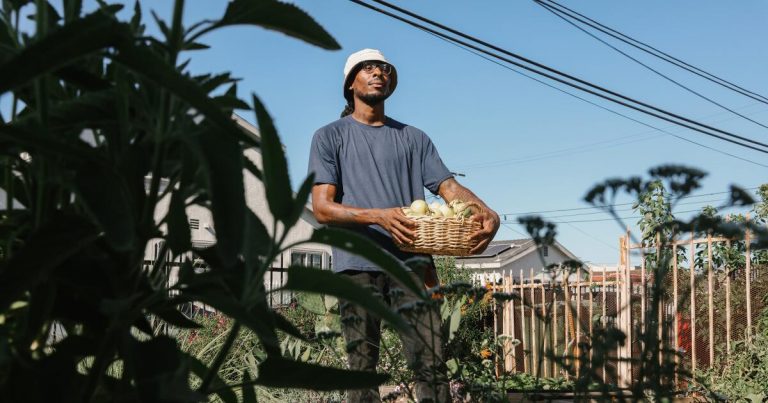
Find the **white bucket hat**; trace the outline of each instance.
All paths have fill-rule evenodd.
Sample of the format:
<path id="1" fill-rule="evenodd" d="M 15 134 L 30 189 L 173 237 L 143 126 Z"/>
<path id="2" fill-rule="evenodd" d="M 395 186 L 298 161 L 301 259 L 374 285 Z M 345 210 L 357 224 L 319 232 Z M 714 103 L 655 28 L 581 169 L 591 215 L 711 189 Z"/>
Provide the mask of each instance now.
<path id="1" fill-rule="evenodd" d="M 379 61 L 392 65 L 392 72 L 390 75 L 390 94 L 393 93 L 397 85 L 397 72 L 395 66 L 391 64 L 379 50 L 373 49 L 364 49 L 350 55 L 345 64 L 343 74 L 344 72 L 343 95 L 348 102 L 352 102 L 352 92 L 349 90 L 350 82 L 359 70 L 361 63 L 368 61 Z"/>

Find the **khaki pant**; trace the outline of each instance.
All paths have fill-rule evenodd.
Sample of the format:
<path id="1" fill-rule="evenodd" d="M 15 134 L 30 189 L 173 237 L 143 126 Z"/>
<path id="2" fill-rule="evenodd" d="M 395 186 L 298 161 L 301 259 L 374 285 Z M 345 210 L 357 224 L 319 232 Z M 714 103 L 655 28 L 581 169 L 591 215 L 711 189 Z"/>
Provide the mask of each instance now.
<path id="1" fill-rule="evenodd" d="M 449 402 L 449 395 L 443 359 L 439 314 L 435 305 L 421 303 L 419 297 L 383 272 L 345 271 L 341 273 L 359 285 L 370 289 L 394 309 L 398 310 L 414 328 L 409 334 L 400 335 L 408 365 L 414 373 L 415 397 L 417 402 Z M 349 369 L 375 372 L 379 357 L 379 346 L 381 338 L 381 319 L 358 306 L 341 300 L 340 309 L 343 335 L 347 344 Z M 380 402 L 378 389 L 349 390 L 347 403 L 370 402 Z M 423 281 L 414 274 L 418 285 Z"/>

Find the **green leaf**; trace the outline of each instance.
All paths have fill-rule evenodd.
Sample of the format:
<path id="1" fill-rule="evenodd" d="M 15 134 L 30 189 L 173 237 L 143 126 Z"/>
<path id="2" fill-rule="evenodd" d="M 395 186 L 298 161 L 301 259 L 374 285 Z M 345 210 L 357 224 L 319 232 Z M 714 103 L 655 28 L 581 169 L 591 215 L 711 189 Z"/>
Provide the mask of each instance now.
<path id="1" fill-rule="evenodd" d="M 54 270 L 66 260 L 97 239 L 99 231 L 80 217 L 75 217 L 58 214 L 50 218 L 47 223 L 35 232 L 20 250 L 16 252 L 8 262 L 0 266 L 0 311 L 4 311 L 13 301 L 17 300 L 28 290 L 43 281 Z"/>
<path id="2" fill-rule="evenodd" d="M 272 239 L 267 229 L 263 223 L 252 210 L 246 208 L 246 232 L 245 241 L 243 245 L 243 254 L 246 260 L 247 266 L 255 268 L 258 258 L 264 256 L 268 253 Z"/>
<path id="3" fill-rule="evenodd" d="M 172 193 L 170 202 L 167 220 L 168 228 L 168 233 L 166 237 L 169 246 L 171 250 L 175 255 L 179 255 L 191 249 L 191 231 L 188 220 L 183 192 L 179 190 Z"/>
<path id="4" fill-rule="evenodd" d="M 364 257 L 385 271 L 415 293 L 425 300 L 428 299 L 424 286 L 416 283 L 409 272 L 407 267 L 394 256 L 369 239 L 351 231 L 337 228 L 326 227 L 315 230 L 312 236 L 307 242 L 314 242 L 333 246 L 351 253 Z"/>
<path id="5" fill-rule="evenodd" d="M 307 339 L 298 329 L 295 325 L 288 320 L 278 312 L 273 311 L 272 314 L 275 320 L 275 325 L 276 329 L 281 330 L 287 334 L 304 341 L 307 341 Z"/>
<path id="6" fill-rule="evenodd" d="M 83 89 L 94 91 L 109 89 L 111 85 L 110 81 L 104 79 L 98 75 L 79 66 L 75 65 L 69 65 L 57 70 L 53 74 L 57 77 L 67 83 Z M 79 96 L 88 95 L 85 93 Z"/>
<path id="7" fill-rule="evenodd" d="M 33 1 L 34 0 L 8 0 L 14 10 L 18 10 L 22 8 L 25 5 Z"/>
<path id="8" fill-rule="evenodd" d="M 254 93 L 253 102 L 262 142 L 262 155 L 264 186 L 269 207 L 275 219 L 286 222 L 292 214 L 293 206 L 293 200 L 290 179 L 288 173 L 287 163 L 283 149 L 272 120 L 265 108 Z"/>
<path id="9" fill-rule="evenodd" d="M 15 51 L 16 43 L 13 32 L 9 23 L 0 14 L 0 44 L 5 48 L 0 54 L 10 53 Z"/>
<path id="10" fill-rule="evenodd" d="M 226 26 L 247 24 L 259 26 L 282 33 L 328 50 L 337 50 L 341 48 L 334 38 L 328 33 L 311 17 L 305 12 L 294 5 L 271 0 L 263 1 L 241 0 L 235 0 L 229 3 L 224 16 L 214 25 L 199 33 L 196 37 L 215 29 Z"/>
<path id="11" fill-rule="evenodd" d="M 262 181 L 263 181 L 263 175 L 260 169 L 254 164 L 252 160 L 246 157 L 247 158 L 244 158 L 245 165 L 245 169 L 252 174 L 258 179 Z"/>
<path id="12" fill-rule="evenodd" d="M 230 109 L 250 110 L 250 106 L 245 102 L 235 96 L 227 95 L 223 95 L 212 98 L 218 104 L 223 108 Z"/>
<path id="13" fill-rule="evenodd" d="M 138 31 L 141 26 L 142 18 L 142 12 L 140 2 L 139 0 L 136 0 L 134 4 L 134 12 L 132 18 L 131 16 L 130 24 L 133 29 L 137 31 Z"/>
<path id="14" fill-rule="evenodd" d="M 246 135 L 237 125 L 229 115 L 224 113 L 221 106 L 211 99 L 207 94 L 196 82 L 180 73 L 173 67 L 146 47 L 138 47 L 128 43 L 120 43 L 118 55 L 109 55 L 113 60 L 142 75 L 160 87 L 168 90 L 191 105 L 209 121 L 220 129 L 220 134 L 227 136 L 232 141 L 242 141 L 255 146 L 259 146 L 258 141 Z"/>
<path id="15" fill-rule="evenodd" d="M 210 389 L 212 390 L 211 394 L 215 394 L 225 403 L 238 403 L 237 397 L 233 390 L 220 378 L 218 374 L 213 374 L 213 378 L 210 385 Z M 203 379 L 209 374 L 209 368 L 204 363 L 194 356 L 187 355 L 186 358 L 190 364 L 191 372 L 198 376 L 199 378 Z"/>
<path id="16" fill-rule="evenodd" d="M 65 21 L 69 23 L 80 17 L 82 9 L 82 0 L 64 0 L 64 11 Z"/>
<path id="17" fill-rule="evenodd" d="M 47 36 L 25 48 L 20 52 L 0 65 L 0 94 L 20 86 L 43 74 L 57 69 L 83 56 L 130 39 L 130 33 L 126 25 L 119 22 L 102 11 L 98 11 L 75 21 L 57 30 L 51 31 Z"/>
<path id="18" fill-rule="evenodd" d="M 278 357 L 270 357 L 259 365 L 259 375 L 255 383 L 265 386 L 283 388 L 296 388 L 327 391 L 332 390 L 359 389 L 375 387 L 387 381 L 390 376 L 372 372 L 347 370 L 294 361 Z"/>
<path id="19" fill-rule="evenodd" d="M 123 177 L 108 169 L 100 169 L 98 165 L 91 163 L 83 163 L 78 167 L 75 180 L 79 197 L 102 228 L 110 245 L 117 250 L 126 251 L 134 247 L 136 240 L 136 222 L 135 215 L 130 202 L 132 198 Z"/>
<path id="20" fill-rule="evenodd" d="M 466 300 L 466 294 L 461 299 L 454 304 L 453 311 L 451 312 L 450 319 L 448 327 L 448 338 L 446 342 L 450 342 L 453 338 L 460 325 L 462 317 L 461 316 L 461 308 Z"/>
<path id="21" fill-rule="evenodd" d="M 216 247 L 224 264 L 228 266 L 232 265 L 238 257 L 243 244 L 245 225 L 244 220 L 246 216 L 245 192 L 243 182 L 243 156 L 241 146 L 230 137 L 219 136 L 211 129 L 202 131 L 196 138 L 198 147 L 197 152 L 202 156 L 210 190 L 211 208 L 217 240 Z"/>
<path id="22" fill-rule="evenodd" d="M 305 210 L 308 199 L 314 184 L 314 173 L 311 173 L 305 180 L 296 195 L 296 197 L 293 203 L 293 212 L 284 222 L 287 227 L 293 226 L 299 219 Z"/>
<path id="23" fill-rule="evenodd" d="M 189 374 L 188 362 L 182 352 L 177 348 L 175 340 L 167 336 L 159 336 L 145 342 L 136 342 L 136 353 L 139 358 L 135 360 L 136 368 L 136 375 L 135 382 L 142 401 L 201 401 L 203 397 L 198 393 L 191 390 L 188 382 Z"/>
<path id="24" fill-rule="evenodd" d="M 299 294 L 297 299 L 300 306 L 309 311 L 317 315 L 324 315 L 326 312 L 326 308 L 321 294 L 313 293 L 305 293 L 307 292 Z"/>
<path id="25" fill-rule="evenodd" d="M 393 311 L 379 298 L 374 295 L 370 290 L 360 287 L 351 280 L 341 275 L 335 274 L 329 271 L 310 268 L 296 267 L 290 267 L 288 273 L 288 280 L 282 289 L 331 295 L 357 304 L 376 314 L 401 332 L 409 332 L 413 330 L 402 317 Z"/>
<path id="26" fill-rule="evenodd" d="M 36 151 L 74 161 L 80 161 L 84 160 L 93 163 L 101 164 L 100 169 L 107 169 L 107 162 L 101 158 L 97 152 L 90 148 L 80 144 L 74 144 L 62 141 L 54 137 L 41 135 L 40 133 L 12 125 L 0 125 L 0 140 L 7 141 L 19 147 L 29 148 Z"/>
<path id="27" fill-rule="evenodd" d="M 243 403 L 258 403 L 256 396 L 254 388 L 250 375 L 248 370 L 244 370 L 242 380 L 242 393 Z"/>
<path id="28" fill-rule="evenodd" d="M 201 50 L 205 50 L 210 48 L 210 46 L 200 43 L 185 43 L 183 49 L 184 50 L 188 51 Z"/>

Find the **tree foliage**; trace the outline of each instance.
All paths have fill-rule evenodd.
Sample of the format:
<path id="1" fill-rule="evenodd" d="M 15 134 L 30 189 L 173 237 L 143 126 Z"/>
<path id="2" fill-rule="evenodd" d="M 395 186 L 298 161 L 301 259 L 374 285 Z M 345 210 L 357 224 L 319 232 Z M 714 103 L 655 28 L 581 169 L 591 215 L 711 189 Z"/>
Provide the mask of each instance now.
<path id="1" fill-rule="evenodd" d="M 99 1 L 95 10 L 86 13 L 80 0 L 64 0 L 58 8 L 45 1 L 3 0 L 0 15 L 0 95 L 12 98 L 11 115 L 0 119 L 0 185 L 7 195 L 0 230 L 0 396 L 11 401 L 142 401 L 175 402 L 198 401 L 212 394 L 231 402 L 232 379 L 221 379 L 218 372 L 243 327 L 253 333 L 266 354 L 236 382 L 290 388 L 341 389 L 381 384 L 387 376 L 325 367 L 283 356 L 277 339 L 278 330 L 301 337 L 300 331 L 268 307 L 263 275 L 276 256 L 286 249 L 285 234 L 296 223 L 306 203 L 313 178 L 308 178 L 294 195 L 280 141 L 265 104 L 254 94 L 249 104 L 238 96 L 237 80 L 227 72 L 193 75 L 187 70 L 187 52 L 203 50 L 206 34 L 233 25 L 252 25 L 275 31 L 331 51 L 340 46 L 319 24 L 296 6 L 272 0 L 235 0 L 228 3 L 222 17 L 184 25 L 184 0 L 175 0 L 170 22 L 153 15 L 161 35 L 148 35 L 142 16 L 142 3 L 137 1 L 125 21 L 119 17 L 122 5 Z M 166 325 L 192 330 L 200 325 L 179 313 L 179 307 L 193 303 L 204 303 L 229 317 L 233 323 L 217 350 L 206 364 L 179 348 L 176 341 L 159 330 Z M 322 280 L 339 297 L 349 298 L 378 312 L 400 331 L 408 331 L 398 316 L 382 305 L 366 290 L 351 286 L 336 276 L 298 270 L 292 273 L 289 288 L 314 291 Z M 401 279 L 407 277 L 406 268 L 366 240 L 339 230 L 325 229 L 311 241 L 352 248 Z M 200 273 L 188 262 L 181 267 L 177 283 L 171 283 L 162 261 L 147 267 L 144 262 L 147 243 L 160 238 L 174 255 L 196 253 L 211 269 Z M 211 210 L 217 239 L 213 247 L 193 251 L 186 209 L 194 204 Z M 245 206 L 244 175 L 253 175 L 264 182 L 274 223 L 270 229 Z M 257 138 L 241 130 L 231 117 L 234 110 L 253 110 L 261 132 Z M 244 159 L 243 150 L 255 147 L 262 151 L 263 171 Z M 20 18 L 30 14 L 36 25 L 28 32 L 21 29 Z M 169 200 L 166 216 L 156 219 L 155 214 L 162 200 Z M 190 385 L 191 373 L 201 381 Z M 243 399 L 253 399 L 253 393 L 242 393 Z"/>

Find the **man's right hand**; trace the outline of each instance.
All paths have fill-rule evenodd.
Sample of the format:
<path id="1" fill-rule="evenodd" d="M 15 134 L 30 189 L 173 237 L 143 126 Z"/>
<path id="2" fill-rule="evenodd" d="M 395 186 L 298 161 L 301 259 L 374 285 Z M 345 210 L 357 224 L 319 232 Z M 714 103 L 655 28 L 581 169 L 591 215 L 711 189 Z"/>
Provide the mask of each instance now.
<path id="1" fill-rule="evenodd" d="M 401 208 L 389 208 L 385 209 L 378 209 L 377 212 L 378 218 L 376 223 L 389 232 L 394 240 L 402 244 L 413 244 L 417 236 L 415 231 L 418 226 L 416 222 L 405 215 Z"/>
<path id="2" fill-rule="evenodd" d="M 317 184 L 313 186 L 312 193 L 313 213 L 320 224 L 350 225 L 369 225 L 376 224 L 388 231 L 394 240 L 402 244 L 413 244 L 416 238 L 415 230 L 418 224 L 405 215 L 401 208 L 371 209 L 366 209 L 343 205 L 335 201 L 337 189 L 335 184 Z"/>

